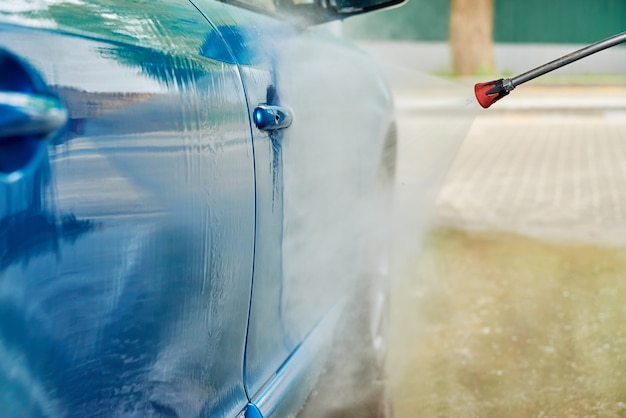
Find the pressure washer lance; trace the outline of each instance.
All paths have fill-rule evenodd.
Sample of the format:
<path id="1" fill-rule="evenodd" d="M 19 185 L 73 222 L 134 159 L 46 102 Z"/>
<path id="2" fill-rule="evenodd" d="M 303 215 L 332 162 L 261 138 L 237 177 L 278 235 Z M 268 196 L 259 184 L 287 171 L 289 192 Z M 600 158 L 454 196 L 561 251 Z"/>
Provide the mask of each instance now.
<path id="1" fill-rule="evenodd" d="M 595 53 L 622 43 L 626 41 L 626 31 L 615 35 L 578 50 L 512 78 L 508 79 L 502 79 L 476 84 L 474 88 L 475 95 L 480 105 L 484 108 L 488 108 L 494 103 L 509 94 L 517 86 L 559 68 Z"/>

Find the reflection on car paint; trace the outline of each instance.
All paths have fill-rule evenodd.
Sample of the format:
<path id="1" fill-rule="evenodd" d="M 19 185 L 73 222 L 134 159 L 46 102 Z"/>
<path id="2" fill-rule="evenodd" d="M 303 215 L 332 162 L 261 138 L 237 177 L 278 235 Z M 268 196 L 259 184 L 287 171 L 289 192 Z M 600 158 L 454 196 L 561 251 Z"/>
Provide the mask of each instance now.
<path id="1" fill-rule="evenodd" d="M 355 247 L 344 243 L 359 240 L 358 229 L 363 218 L 362 194 L 375 182 L 381 144 L 392 118 L 390 98 L 380 77 L 363 56 L 317 30 L 303 28 L 217 2 L 177 0 L 124 2 L 85 0 L 28 3 L 11 0 L 0 5 L 0 48 L 15 52 L 37 69 L 67 108 L 69 119 L 64 135 L 47 141 L 47 154 L 39 169 L 3 190 L 19 203 L 3 209 L 0 229 L 12 240 L 0 265 L 0 367 L 0 405 L 5 405 L 6 418 L 27 416 L 106 417 L 173 416 L 238 416 L 253 399 L 264 410 L 292 414 L 302 403 L 321 367 L 322 354 L 329 345 L 341 296 L 356 284 Z M 291 107 L 296 115 L 290 128 L 266 133 L 252 127 L 251 110 L 262 103 Z M 365 86 L 370 100 L 358 103 Z M 278 383 L 287 374 L 294 381 Z M 262 387 L 275 396 L 263 396 Z"/>
<path id="2" fill-rule="evenodd" d="M 3 417 L 46 416 L 84 417 L 141 416 L 236 416 L 248 403 L 242 384 L 244 343 L 251 284 L 254 226 L 254 178 L 249 119 L 242 85 L 232 59 L 223 63 L 200 55 L 201 45 L 213 37 L 211 27 L 187 1 L 105 4 L 87 1 L 43 3 L 13 12 L 0 7 L 0 21 L 20 15 L 28 26 L 55 26 L 67 34 L 22 29 L 8 24 L 0 26 L 0 47 L 17 53 L 35 67 L 67 106 L 70 120 L 64 135 L 48 143 L 48 157 L 40 169 L 48 174 L 27 176 L 8 190 L 24 202 L 0 219 L 2 231 L 0 285 L 0 383 Z"/>
<path id="3" fill-rule="evenodd" d="M 295 115 L 292 125 L 287 129 L 277 132 L 281 138 L 253 129 L 253 139 L 256 167 L 256 236 L 253 295 L 247 341 L 245 383 L 249 396 L 256 395 L 336 303 L 355 284 L 358 268 L 355 264 L 361 223 L 371 221 L 363 201 L 365 192 L 375 181 L 381 144 L 373 138 L 383 138 L 392 120 L 390 97 L 383 81 L 364 56 L 324 33 L 323 29 L 286 27 L 277 20 L 225 4 L 206 0 L 194 0 L 196 4 L 212 22 L 225 39 L 234 38 L 235 48 L 256 50 L 264 53 L 245 55 L 238 60 L 250 110 L 267 101 L 269 87 L 280 99 L 280 104 L 293 110 Z M 367 100 L 367 111 L 363 113 L 363 106 L 356 106 L 364 95 L 377 100 Z M 277 230 L 282 235 L 278 243 L 275 235 Z M 311 364 L 300 364 L 304 369 Z M 282 252 L 273 251 L 278 246 Z"/>

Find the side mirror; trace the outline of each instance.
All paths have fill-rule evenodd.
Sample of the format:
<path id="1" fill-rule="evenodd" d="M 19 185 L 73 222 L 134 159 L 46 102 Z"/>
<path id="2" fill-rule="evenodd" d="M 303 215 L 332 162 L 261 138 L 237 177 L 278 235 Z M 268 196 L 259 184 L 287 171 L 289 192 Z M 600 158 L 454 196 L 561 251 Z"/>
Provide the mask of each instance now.
<path id="1" fill-rule="evenodd" d="M 326 18 L 319 23 L 327 22 L 332 20 L 343 19 L 347 17 L 382 9 L 394 6 L 398 6 L 405 3 L 408 0 L 313 0 L 319 10 L 320 14 Z"/>
<path id="2" fill-rule="evenodd" d="M 311 24 L 316 24 L 325 23 L 330 21 L 343 19 L 351 16 L 400 5 L 403 4 L 409 0 L 275 0 L 277 14 L 286 14 L 289 18 Z"/>
<path id="3" fill-rule="evenodd" d="M 403 4 L 407 0 L 336 0 L 330 2 L 335 4 L 332 6 L 337 17 L 341 18 L 357 14 L 359 14 Z"/>

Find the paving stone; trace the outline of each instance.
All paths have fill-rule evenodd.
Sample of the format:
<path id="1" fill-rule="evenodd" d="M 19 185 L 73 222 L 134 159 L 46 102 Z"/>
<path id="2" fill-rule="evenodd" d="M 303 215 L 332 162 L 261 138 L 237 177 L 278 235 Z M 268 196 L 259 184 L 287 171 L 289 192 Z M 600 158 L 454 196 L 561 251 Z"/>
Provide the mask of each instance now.
<path id="1" fill-rule="evenodd" d="M 556 239 L 600 240 L 626 244 L 626 112 L 594 110 L 585 112 L 541 113 L 512 113 L 480 116 L 474 122 L 460 150 L 438 199 L 436 215 L 437 222 L 472 228 L 509 230 Z"/>

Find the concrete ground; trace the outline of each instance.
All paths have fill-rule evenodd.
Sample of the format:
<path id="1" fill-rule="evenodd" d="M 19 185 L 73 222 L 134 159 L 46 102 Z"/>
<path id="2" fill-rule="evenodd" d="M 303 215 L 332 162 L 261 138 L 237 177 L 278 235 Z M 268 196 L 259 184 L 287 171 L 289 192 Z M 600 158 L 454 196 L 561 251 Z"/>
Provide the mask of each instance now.
<path id="1" fill-rule="evenodd" d="M 471 85 L 421 82 L 397 91 L 400 146 L 396 200 L 396 262 L 392 301 L 390 346 L 387 368 L 396 417 L 540 417 L 626 416 L 626 333 L 623 329 L 626 263 L 626 86 L 522 86 L 487 111 L 472 104 Z"/>
<path id="2" fill-rule="evenodd" d="M 612 86 L 540 87 L 513 92 L 511 97 L 494 104 L 493 108 L 479 113 L 464 142 L 439 198 L 436 215 L 439 222 L 471 228 L 484 228 L 508 230 L 545 238 L 587 241 L 591 240 L 619 244 L 626 243 L 626 88 Z"/>
<path id="3" fill-rule="evenodd" d="M 396 100 L 400 136 L 397 196 L 400 223 L 414 223 L 413 227 L 424 228 L 426 222 L 449 225 L 472 229 L 492 229 L 513 231 L 549 239 L 592 240 L 616 244 L 626 243 L 626 97 L 626 85 L 522 86 L 488 109 L 482 109 L 475 103 L 471 83 L 459 84 L 443 83 L 425 88 L 429 80 L 421 80 L 420 86 L 398 90 Z M 436 198 L 434 219 L 430 215 Z"/>
<path id="4" fill-rule="evenodd" d="M 522 87 L 489 109 L 479 112 L 462 146 L 439 198 L 436 215 L 439 222 L 473 228 L 501 229 L 553 239 L 564 239 L 621 244 L 626 242 L 626 86 L 592 86 Z"/>

